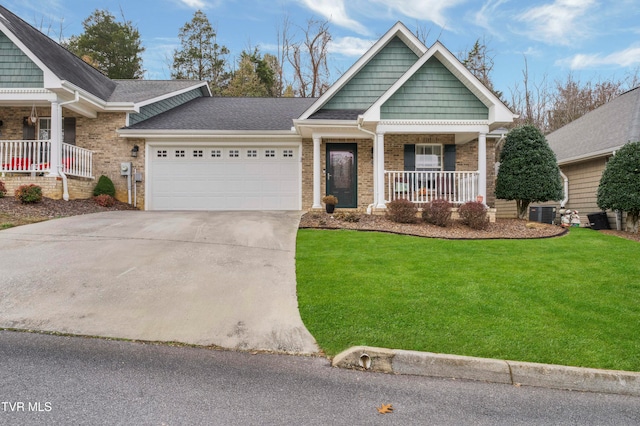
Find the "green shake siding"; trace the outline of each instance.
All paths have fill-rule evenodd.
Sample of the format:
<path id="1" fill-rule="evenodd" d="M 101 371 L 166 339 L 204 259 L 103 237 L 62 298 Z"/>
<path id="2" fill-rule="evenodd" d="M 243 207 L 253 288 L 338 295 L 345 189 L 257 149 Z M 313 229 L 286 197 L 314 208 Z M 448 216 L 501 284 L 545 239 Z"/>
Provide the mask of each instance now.
<path id="1" fill-rule="evenodd" d="M 40 88 L 44 87 L 44 78 L 42 70 L 25 55 L 5 34 L 0 32 L 0 88 Z"/>
<path id="2" fill-rule="evenodd" d="M 129 125 L 133 125 L 174 108 L 199 97 L 203 96 L 200 88 L 198 88 L 170 98 L 148 105 L 144 106 L 140 108 L 140 113 L 132 113 L 129 117 Z"/>
<path id="3" fill-rule="evenodd" d="M 442 64 L 438 59 L 432 57 L 381 107 L 381 119 L 460 119 L 465 120 L 488 119 L 488 108 L 447 69 Z"/>
<path id="4" fill-rule="evenodd" d="M 395 37 L 355 75 L 348 82 L 323 108 L 331 110 L 366 110 L 399 78 L 417 61 L 418 57 L 403 41 Z"/>

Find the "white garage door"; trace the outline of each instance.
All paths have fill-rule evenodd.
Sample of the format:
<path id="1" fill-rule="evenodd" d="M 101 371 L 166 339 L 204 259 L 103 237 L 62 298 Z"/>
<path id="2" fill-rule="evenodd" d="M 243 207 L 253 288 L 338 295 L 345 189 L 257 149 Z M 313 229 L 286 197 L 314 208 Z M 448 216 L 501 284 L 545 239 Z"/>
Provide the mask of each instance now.
<path id="1" fill-rule="evenodd" d="M 151 145 L 149 150 L 148 197 L 148 209 L 153 210 L 300 210 L 300 167 L 298 147 L 284 146 L 155 146 Z"/>

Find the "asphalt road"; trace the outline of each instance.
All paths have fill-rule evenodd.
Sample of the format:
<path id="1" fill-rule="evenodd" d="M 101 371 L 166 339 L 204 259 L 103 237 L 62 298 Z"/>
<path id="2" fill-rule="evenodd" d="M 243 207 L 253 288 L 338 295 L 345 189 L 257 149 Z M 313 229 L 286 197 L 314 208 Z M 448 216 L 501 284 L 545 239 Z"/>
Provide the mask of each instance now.
<path id="1" fill-rule="evenodd" d="M 331 368 L 324 358 L 220 351 L 197 347 L 183 347 L 0 331 L 0 425 L 74 424 L 199 425 L 279 425 L 283 424 L 320 425 L 377 425 L 439 425 L 443 424 L 488 425 L 549 424 L 640 425 L 640 397 L 574 392 L 466 381 L 380 374 Z M 389 414 L 379 414 L 376 408 L 391 403 L 395 411 Z"/>

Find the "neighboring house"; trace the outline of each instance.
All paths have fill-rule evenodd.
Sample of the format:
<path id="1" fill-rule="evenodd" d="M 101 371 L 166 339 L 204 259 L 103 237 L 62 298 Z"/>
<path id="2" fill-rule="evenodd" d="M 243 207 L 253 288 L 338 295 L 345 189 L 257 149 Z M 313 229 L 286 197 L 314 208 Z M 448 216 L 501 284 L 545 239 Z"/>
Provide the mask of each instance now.
<path id="1" fill-rule="evenodd" d="M 395 25 L 320 98 L 212 98 L 205 83 L 189 81 L 112 81 L 0 6 L 0 118 L 4 123 L 0 144 L 3 178 L 9 187 L 26 182 L 40 183 L 53 197 L 62 195 L 61 175 L 69 176 L 69 192 L 74 196 L 88 196 L 96 178 L 103 173 L 115 181 L 118 199 L 127 200 L 131 192 L 137 205 L 149 210 L 302 210 L 322 208 L 321 197 L 329 193 L 338 196 L 340 208 L 383 209 L 388 201 L 402 197 L 420 204 L 443 196 L 458 204 L 480 198 L 493 208 L 495 144 L 502 134 L 492 132 L 513 122 L 514 114 L 482 84 L 438 41 L 428 49 L 401 22 Z M 130 162 L 143 180 L 139 184 L 121 176 L 120 165 Z M 34 105 L 38 116 L 35 127 L 27 123 Z"/>
<path id="2" fill-rule="evenodd" d="M 605 104 L 546 136 L 550 146 L 556 154 L 559 166 L 568 180 L 568 190 L 566 208 L 579 211 L 582 224 L 588 224 L 588 214 L 602 211 L 597 205 L 597 191 L 602 174 L 610 157 L 620 148 L 628 142 L 640 141 L 640 86 L 622 94 Z M 610 227 L 616 228 L 615 212 L 608 212 Z"/>

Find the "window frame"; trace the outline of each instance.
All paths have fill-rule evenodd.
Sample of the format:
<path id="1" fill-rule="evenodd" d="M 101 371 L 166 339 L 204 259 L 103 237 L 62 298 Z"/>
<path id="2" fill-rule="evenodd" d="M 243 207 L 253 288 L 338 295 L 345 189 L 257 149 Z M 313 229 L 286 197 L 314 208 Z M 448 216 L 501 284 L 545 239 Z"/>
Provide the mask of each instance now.
<path id="1" fill-rule="evenodd" d="M 440 172 L 444 170 L 444 147 L 442 144 L 425 143 L 421 144 L 415 144 L 415 151 L 414 149 L 415 160 L 414 171 Z M 419 160 L 420 156 L 428 156 L 432 156 L 437 155 L 438 161 L 438 167 L 419 167 Z M 437 147 L 440 152 L 437 154 L 419 154 L 419 149 L 423 149 L 427 147 L 431 147 L 432 148 Z"/>

